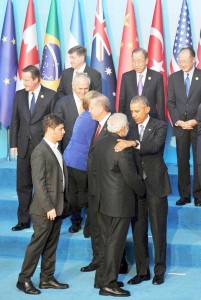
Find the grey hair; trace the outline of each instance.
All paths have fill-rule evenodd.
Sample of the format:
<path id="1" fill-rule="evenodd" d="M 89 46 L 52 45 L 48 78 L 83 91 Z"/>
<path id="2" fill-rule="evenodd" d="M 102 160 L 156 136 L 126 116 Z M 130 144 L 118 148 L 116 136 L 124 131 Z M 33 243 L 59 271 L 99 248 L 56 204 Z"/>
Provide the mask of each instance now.
<path id="1" fill-rule="evenodd" d="M 94 101 L 96 101 L 94 102 L 104 108 L 105 111 L 108 112 L 110 111 L 110 102 L 109 100 L 105 95 L 101 94 L 98 96 L 91 99 Z"/>
<path id="2" fill-rule="evenodd" d="M 77 85 L 79 81 L 79 79 L 83 79 L 89 82 L 87 83 L 90 85 L 91 80 L 87 73 L 77 72 L 76 73 L 76 74 L 73 79 L 72 82 L 73 85 Z"/>
<path id="3" fill-rule="evenodd" d="M 141 103 L 145 106 L 150 106 L 149 102 L 147 98 L 148 97 L 142 96 L 136 96 L 131 100 L 130 105 L 135 104 L 140 102 Z"/>
<path id="4" fill-rule="evenodd" d="M 112 133 L 117 133 L 123 128 L 129 125 L 128 120 L 126 115 L 122 113 L 113 113 L 115 114 L 111 115 L 107 122 L 107 130 Z"/>

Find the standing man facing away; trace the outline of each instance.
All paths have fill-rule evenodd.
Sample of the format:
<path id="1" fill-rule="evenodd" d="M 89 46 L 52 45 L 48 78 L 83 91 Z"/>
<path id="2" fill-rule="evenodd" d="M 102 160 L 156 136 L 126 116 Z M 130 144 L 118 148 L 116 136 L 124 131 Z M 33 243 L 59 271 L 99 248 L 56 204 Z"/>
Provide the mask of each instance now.
<path id="1" fill-rule="evenodd" d="M 39 287 L 42 289 L 54 288 L 55 289 L 65 289 L 69 287 L 68 284 L 61 284 L 54 278 L 56 254 L 62 220 L 62 215 L 64 208 L 64 198 L 67 199 L 68 183 L 67 171 L 63 161 L 62 156 L 58 149 L 58 142 L 61 141 L 65 131 L 63 121 L 60 117 L 54 114 L 50 114 L 44 117 L 43 122 L 44 138 L 34 150 L 31 157 L 32 176 L 34 188 L 34 193 L 32 202 L 30 206 L 30 213 L 34 231 L 30 242 L 26 251 L 24 260 L 17 284 L 17 288 L 28 294 L 40 294 L 40 290 L 36 289 L 31 280 L 41 256 L 41 263 L 40 282 Z"/>
<path id="2" fill-rule="evenodd" d="M 155 275 L 152 282 L 155 286 L 164 283 L 164 276 L 166 269 L 166 243 L 167 221 L 167 215 L 168 209 L 167 196 L 171 191 L 168 173 L 163 157 L 163 149 L 165 144 L 167 129 L 167 124 L 163 121 L 155 119 L 149 116 L 150 108 L 149 103 L 147 98 L 143 96 L 136 96 L 131 100 L 130 107 L 131 113 L 135 123 L 131 130 L 128 141 L 120 141 L 115 148 L 116 151 L 120 151 L 126 147 L 131 147 L 132 145 L 135 149 L 136 159 L 140 174 L 144 180 L 146 191 L 146 196 L 138 198 L 137 205 L 136 218 L 132 220 L 133 234 L 137 275 L 128 281 L 128 284 L 138 284 L 146 280 L 150 280 L 148 240 L 148 216 L 149 214 L 150 223 L 154 246 L 154 263 L 155 261 L 154 272 Z"/>
<path id="3" fill-rule="evenodd" d="M 191 48 L 182 48 L 178 56 L 178 63 L 181 70 L 172 74 L 169 79 L 168 86 L 168 106 L 172 120 L 174 133 L 176 137 L 176 146 L 178 166 L 178 186 L 180 198 L 176 203 L 176 205 L 184 205 L 191 202 L 190 170 L 190 148 L 192 144 L 194 167 L 193 195 L 195 206 L 201 206 L 201 186 L 198 179 L 198 173 L 196 160 L 197 150 L 197 115 L 198 107 L 201 102 L 201 71 L 195 67 L 195 51 Z"/>
<path id="4" fill-rule="evenodd" d="M 118 139 L 126 136 L 128 132 L 128 121 L 126 115 L 120 113 L 116 113 L 109 118 L 107 122 L 107 127 L 109 134 L 96 142 L 96 146 L 94 152 L 93 166 L 95 169 L 96 190 L 95 197 L 95 205 L 98 212 L 98 219 L 100 227 L 101 237 L 100 250 L 100 260 L 98 269 L 96 271 L 95 282 L 95 286 L 100 288 L 99 295 L 122 296 L 130 296 L 130 292 L 119 287 L 117 280 L 121 261 L 124 250 L 125 243 L 131 219 L 135 214 L 135 194 L 143 196 L 145 192 L 144 185 L 140 177 L 137 173 L 137 169 L 133 159 L 132 149 L 126 149 L 121 152 L 115 152 L 114 149 Z"/>
<path id="5" fill-rule="evenodd" d="M 89 67 L 86 63 L 87 49 L 80 45 L 78 45 L 68 50 L 68 52 L 71 65 L 71 67 L 66 69 L 62 72 L 61 80 L 59 86 L 57 90 L 57 98 L 60 98 L 66 95 L 68 95 L 72 93 L 72 83 L 73 79 L 77 72 L 82 73 L 87 73 L 91 80 L 89 90 L 95 90 L 101 93 L 102 91 L 102 83 L 101 74 L 97 71 L 94 69 Z"/>
<path id="6" fill-rule="evenodd" d="M 17 213 L 18 217 L 18 224 L 11 229 L 14 231 L 18 231 L 30 227 L 30 217 L 28 212 L 32 196 L 32 188 L 33 188 L 31 176 L 31 170 L 30 159 L 32 151 L 41 140 L 43 136 L 42 123 L 43 117 L 52 111 L 52 105 L 55 92 L 45 87 L 40 84 L 40 71 L 36 66 L 30 65 L 22 70 L 22 79 L 25 88 L 16 92 L 10 130 L 10 140 L 11 156 L 14 158 L 17 154 L 17 191 L 19 204 Z"/>
<path id="7" fill-rule="evenodd" d="M 123 74 L 121 83 L 119 105 L 119 111 L 126 114 L 130 123 L 133 124 L 133 119 L 131 115 L 130 108 L 130 102 L 132 98 L 138 95 L 140 96 L 142 95 L 147 97 L 149 101 L 150 105 L 150 116 L 165 121 L 165 112 L 164 91 L 163 78 L 161 74 L 151 69 L 147 68 L 148 58 L 148 54 L 144 49 L 140 48 L 135 48 L 132 53 L 132 58 L 133 70 L 130 71 Z"/>

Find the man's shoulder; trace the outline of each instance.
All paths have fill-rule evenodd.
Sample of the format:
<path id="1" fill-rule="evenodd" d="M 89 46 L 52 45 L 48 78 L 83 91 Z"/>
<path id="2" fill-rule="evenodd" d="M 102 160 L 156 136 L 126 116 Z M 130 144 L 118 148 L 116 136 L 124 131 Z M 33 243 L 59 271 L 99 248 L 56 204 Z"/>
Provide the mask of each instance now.
<path id="1" fill-rule="evenodd" d="M 41 93 L 45 93 L 52 96 L 56 94 L 57 93 L 53 90 L 42 85 L 41 86 Z"/>
<path id="2" fill-rule="evenodd" d="M 69 104 L 73 101 L 75 101 L 74 98 L 73 94 L 69 94 L 69 95 L 64 96 L 59 99 L 56 103 L 56 106 L 61 106 L 65 105 L 65 106 Z"/>
<path id="3" fill-rule="evenodd" d="M 122 74 L 122 78 L 123 76 L 124 78 L 132 76 L 136 74 L 136 71 L 135 70 L 132 70 L 128 71 Z"/>
<path id="4" fill-rule="evenodd" d="M 71 67 L 68 68 L 63 70 L 62 73 L 62 77 L 65 76 L 72 75 L 74 71 L 75 70 Z"/>
<path id="5" fill-rule="evenodd" d="M 153 70 L 149 68 L 147 68 L 147 71 L 148 75 L 153 76 L 151 77 L 162 78 L 162 74 L 159 72 L 155 70 Z"/>
<path id="6" fill-rule="evenodd" d="M 169 79 L 173 79 L 178 77 L 182 75 L 183 75 L 183 71 L 181 70 L 179 70 L 173 73 L 169 76 Z"/>
<path id="7" fill-rule="evenodd" d="M 90 66 L 86 65 L 84 72 L 88 73 L 88 75 L 93 74 L 100 74 L 100 72 L 99 72 L 95 69 L 91 68 Z"/>
<path id="8" fill-rule="evenodd" d="M 162 126 L 163 128 L 163 126 L 167 127 L 167 123 L 165 121 L 150 117 L 150 119 L 148 123 L 148 125 L 157 126 Z"/>

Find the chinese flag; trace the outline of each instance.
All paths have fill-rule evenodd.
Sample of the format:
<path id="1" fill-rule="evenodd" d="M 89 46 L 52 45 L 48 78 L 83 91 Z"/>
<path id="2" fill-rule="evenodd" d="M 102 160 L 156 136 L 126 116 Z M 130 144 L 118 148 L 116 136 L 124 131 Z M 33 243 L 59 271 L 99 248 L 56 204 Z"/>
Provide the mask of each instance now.
<path id="1" fill-rule="evenodd" d="M 124 20 L 124 24 L 122 37 L 120 53 L 119 59 L 118 74 L 117 80 L 116 99 L 115 107 L 116 111 L 118 111 L 119 105 L 119 98 L 122 75 L 122 74 L 133 69 L 132 63 L 132 59 L 131 57 L 133 49 L 137 48 L 139 47 L 138 40 L 137 30 L 133 4 L 131 0 L 127 0 L 127 6 Z"/>

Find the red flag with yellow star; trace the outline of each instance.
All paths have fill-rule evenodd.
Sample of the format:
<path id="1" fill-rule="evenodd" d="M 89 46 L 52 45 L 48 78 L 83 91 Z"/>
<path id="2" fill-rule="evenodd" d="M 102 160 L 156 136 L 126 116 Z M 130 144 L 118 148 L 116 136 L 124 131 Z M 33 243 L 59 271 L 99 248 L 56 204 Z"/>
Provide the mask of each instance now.
<path id="1" fill-rule="evenodd" d="M 131 58 L 133 49 L 137 48 L 139 47 L 138 40 L 137 28 L 136 23 L 133 4 L 131 0 L 128 0 L 127 3 L 126 14 L 125 14 L 123 31 L 121 45 L 119 60 L 118 73 L 117 81 L 116 100 L 115 107 L 116 111 L 118 111 L 119 105 L 119 98 L 122 75 L 122 74 L 129 71 L 133 69 L 132 62 Z"/>

